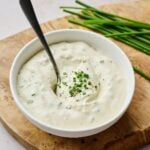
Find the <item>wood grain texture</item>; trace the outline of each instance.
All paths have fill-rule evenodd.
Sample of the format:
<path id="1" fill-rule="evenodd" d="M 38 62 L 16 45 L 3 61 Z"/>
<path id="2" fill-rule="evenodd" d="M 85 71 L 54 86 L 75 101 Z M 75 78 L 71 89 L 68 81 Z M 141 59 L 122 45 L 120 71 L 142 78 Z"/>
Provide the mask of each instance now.
<path id="1" fill-rule="evenodd" d="M 136 87 L 134 96 L 131 104 L 124 116 L 114 125 L 110 128 L 103 132 L 86 138 L 71 139 L 59 137 L 45 133 L 31 124 L 22 114 L 16 106 L 11 95 L 9 87 L 9 73 L 12 62 L 18 51 L 28 42 L 35 37 L 34 32 L 30 29 L 24 31 L 0 41 L 0 118 L 10 133 L 28 149 L 31 150 L 82 150 L 99 150 L 103 149 L 114 150 L 130 150 L 136 149 L 145 144 L 150 143 L 150 83 L 139 75 L 136 75 Z M 129 18 L 138 20 L 150 23 L 150 0 L 141 0 L 136 2 L 111 5 L 102 6 L 101 9 L 110 12 L 124 16 Z M 113 41 L 121 47 L 128 56 L 134 65 L 141 67 L 145 72 L 150 73 L 150 60 L 148 56 L 124 44 L 117 41 Z M 53 20 L 41 25 L 45 33 L 52 30 L 67 28 L 71 27 L 75 28 L 79 28 L 86 29 L 75 25 L 71 24 L 67 22 L 67 17 Z"/>

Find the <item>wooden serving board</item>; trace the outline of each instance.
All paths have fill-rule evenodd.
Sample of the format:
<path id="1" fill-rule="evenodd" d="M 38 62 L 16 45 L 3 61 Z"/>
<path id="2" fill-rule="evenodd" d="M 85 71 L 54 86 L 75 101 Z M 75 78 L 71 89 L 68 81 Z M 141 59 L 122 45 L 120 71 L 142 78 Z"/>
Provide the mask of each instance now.
<path id="1" fill-rule="evenodd" d="M 135 92 L 132 103 L 123 117 L 114 125 L 110 128 L 103 132 L 86 138 L 71 139 L 59 137 L 46 133 L 37 128 L 28 121 L 22 114 L 18 109 L 14 102 L 10 92 L 9 83 L 9 73 L 12 62 L 14 58 L 20 49 L 28 42 L 35 37 L 34 32 L 30 29 L 29 29 L 0 41 L 0 118 L 10 133 L 28 149 L 31 150 L 69 150 L 97 150 L 104 149 L 117 150 L 124 149 L 122 150 L 136 149 L 145 144 L 150 143 L 150 82 L 149 82 L 140 76 L 136 74 L 136 87 Z M 109 5 L 103 6 L 100 8 L 106 11 L 130 18 L 150 23 L 150 0 L 141 0 L 135 2 Z M 134 65 L 141 67 L 145 72 L 150 73 L 150 57 L 126 45 L 116 41 L 113 41 L 116 43 L 123 49 L 130 59 Z M 82 28 L 67 22 L 67 17 L 51 21 L 47 22 L 42 25 L 44 32 L 59 29 L 72 27 L 75 28 Z"/>

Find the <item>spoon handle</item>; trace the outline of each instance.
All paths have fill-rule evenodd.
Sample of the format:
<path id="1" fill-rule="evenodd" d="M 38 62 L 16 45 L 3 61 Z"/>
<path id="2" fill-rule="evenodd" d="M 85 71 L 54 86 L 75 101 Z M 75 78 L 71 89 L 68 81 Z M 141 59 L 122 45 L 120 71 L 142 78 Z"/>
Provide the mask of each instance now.
<path id="1" fill-rule="evenodd" d="M 20 4 L 23 11 L 31 25 L 39 38 L 45 49 L 48 55 L 49 56 L 52 63 L 54 67 L 56 74 L 58 80 L 59 77 L 59 73 L 58 68 L 53 56 L 49 47 L 44 37 L 43 33 L 41 29 L 38 21 L 35 14 L 32 4 L 30 0 L 20 0 Z"/>

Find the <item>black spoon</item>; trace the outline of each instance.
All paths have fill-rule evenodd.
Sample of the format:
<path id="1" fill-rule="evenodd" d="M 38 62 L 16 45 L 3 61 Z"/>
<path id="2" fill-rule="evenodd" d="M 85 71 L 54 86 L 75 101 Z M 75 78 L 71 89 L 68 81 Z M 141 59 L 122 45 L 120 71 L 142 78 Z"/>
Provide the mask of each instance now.
<path id="1" fill-rule="evenodd" d="M 57 65 L 50 49 L 44 37 L 43 33 L 41 29 L 38 21 L 35 14 L 32 4 L 30 0 L 20 0 L 20 4 L 23 11 L 26 16 L 32 27 L 36 33 L 47 53 L 53 65 L 55 72 L 56 72 L 57 80 L 57 82 L 59 78 L 60 80 L 59 71 Z"/>

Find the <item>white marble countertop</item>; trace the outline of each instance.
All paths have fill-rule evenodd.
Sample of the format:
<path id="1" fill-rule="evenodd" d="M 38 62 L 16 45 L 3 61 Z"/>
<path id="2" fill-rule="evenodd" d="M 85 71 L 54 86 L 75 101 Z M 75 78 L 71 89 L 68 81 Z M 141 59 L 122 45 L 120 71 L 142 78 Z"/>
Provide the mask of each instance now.
<path id="1" fill-rule="evenodd" d="M 0 26 L 0 39 L 2 39 L 6 37 L 16 33 L 29 27 L 31 27 L 30 26 L 24 15 L 21 10 L 19 4 L 19 0 L 0 0 L 0 19 L 1 17 Z M 34 6 L 39 20 L 40 22 L 44 22 L 48 20 L 53 19 L 66 15 L 66 14 L 62 12 L 59 8 L 59 6 L 68 5 L 75 5 L 74 0 L 32 0 Z M 0 122 L 0 150 L 25 150 L 25 148 L 16 141 L 5 129 Z M 85 0 L 81 0 L 88 3 L 94 6 L 98 6 L 104 4 L 121 2 L 134 1 L 132 0 Z M 146 147 L 148 148 L 143 148 L 143 150 L 149 150 L 150 148 L 150 147 Z"/>

